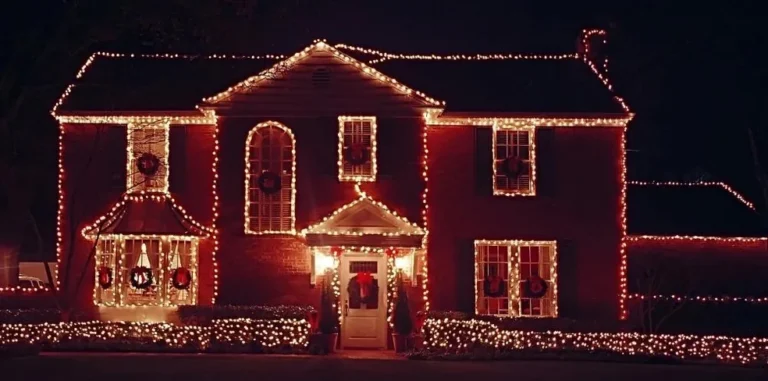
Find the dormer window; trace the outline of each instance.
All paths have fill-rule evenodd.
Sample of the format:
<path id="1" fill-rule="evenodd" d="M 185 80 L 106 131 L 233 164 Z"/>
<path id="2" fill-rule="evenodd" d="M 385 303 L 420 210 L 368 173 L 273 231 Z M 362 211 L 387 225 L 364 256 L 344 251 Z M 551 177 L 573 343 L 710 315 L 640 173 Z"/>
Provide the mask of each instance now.
<path id="1" fill-rule="evenodd" d="M 377 172 L 376 151 L 377 147 L 376 140 L 376 118 L 371 116 L 339 116 L 338 151 L 339 180 L 357 182 L 363 181 L 370 182 L 375 181 Z"/>
<path id="2" fill-rule="evenodd" d="M 535 127 L 499 126 L 495 126 L 493 133 L 493 194 L 507 196 L 534 196 L 536 175 L 535 160 Z"/>
<path id="3" fill-rule="evenodd" d="M 130 193 L 139 192 L 168 192 L 168 180 L 169 170 L 168 165 L 169 143 L 169 123 L 161 121 L 142 123 L 130 123 L 127 128 L 127 155 L 126 192 Z"/>

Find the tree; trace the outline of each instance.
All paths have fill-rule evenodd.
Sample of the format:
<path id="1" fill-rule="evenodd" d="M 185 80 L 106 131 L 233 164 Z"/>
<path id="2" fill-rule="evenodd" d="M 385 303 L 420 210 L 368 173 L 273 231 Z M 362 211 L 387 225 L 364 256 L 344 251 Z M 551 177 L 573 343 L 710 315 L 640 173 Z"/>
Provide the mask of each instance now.
<path id="1" fill-rule="evenodd" d="M 648 253 L 641 259 L 634 261 L 636 286 L 641 299 L 637 301 L 638 310 L 637 311 L 640 327 L 643 332 L 652 334 L 657 333 L 667 320 L 686 306 L 688 298 L 692 295 L 696 285 L 686 266 L 674 266 L 670 259 L 664 257 L 660 254 L 654 254 Z M 678 301 L 668 300 L 659 298 L 665 290 L 681 290 L 679 294 L 674 295 L 682 298 Z"/>

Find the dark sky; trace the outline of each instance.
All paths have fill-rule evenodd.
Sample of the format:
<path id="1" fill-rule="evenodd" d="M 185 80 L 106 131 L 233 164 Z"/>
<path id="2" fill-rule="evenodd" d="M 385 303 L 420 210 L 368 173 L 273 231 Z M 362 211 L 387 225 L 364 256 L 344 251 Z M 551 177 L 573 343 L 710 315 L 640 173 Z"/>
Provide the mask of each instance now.
<path id="1" fill-rule="evenodd" d="M 20 46 L 27 61 L 43 55 L 44 61 L 28 65 L 15 77 L 20 86 L 43 89 L 27 97 L 14 126 L 16 155 L 45 173 L 34 207 L 41 220 L 52 221 L 55 216 L 55 163 L 56 125 L 48 114 L 53 102 L 88 55 L 95 50 L 156 52 L 291 53 L 320 38 L 395 52 L 432 53 L 543 52 L 572 52 L 580 29 L 598 27 L 609 30 L 610 75 L 619 92 L 638 115 L 630 127 L 630 173 L 632 178 L 673 180 L 694 177 L 698 173 L 707 173 L 711 178 L 728 182 L 756 202 L 759 198 L 745 127 L 755 125 L 765 143 L 767 96 L 768 42 L 758 7 L 750 2 L 729 1 L 726 7 L 691 1 L 535 2 L 528 5 L 513 1 L 395 1 L 303 0 L 261 1 L 129 0 L 91 1 L 33 0 L 16 3 L 12 12 L 3 11 L 0 34 L 5 51 L 0 52 L 0 68 L 5 71 Z M 0 112 L 7 113 L 7 100 L 0 99 Z M 67 14 L 73 3 L 79 6 Z"/>

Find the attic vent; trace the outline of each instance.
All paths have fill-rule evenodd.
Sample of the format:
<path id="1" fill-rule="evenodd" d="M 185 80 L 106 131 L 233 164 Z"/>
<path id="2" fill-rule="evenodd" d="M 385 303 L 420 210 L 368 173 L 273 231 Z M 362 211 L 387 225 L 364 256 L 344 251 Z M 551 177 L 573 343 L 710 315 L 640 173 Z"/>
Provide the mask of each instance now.
<path id="1" fill-rule="evenodd" d="M 312 77 L 312 83 L 315 88 L 325 88 L 329 87 L 330 83 L 330 71 L 326 68 L 318 68 L 313 72 Z"/>

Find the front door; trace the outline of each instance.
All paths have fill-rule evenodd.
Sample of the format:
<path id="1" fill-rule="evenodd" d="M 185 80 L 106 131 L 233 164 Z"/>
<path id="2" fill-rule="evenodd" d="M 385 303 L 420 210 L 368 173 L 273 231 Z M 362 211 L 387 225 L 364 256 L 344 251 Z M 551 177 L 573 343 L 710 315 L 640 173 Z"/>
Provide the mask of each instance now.
<path id="1" fill-rule="evenodd" d="M 370 253 L 344 253 L 341 258 L 340 269 L 342 317 L 341 332 L 341 345 L 345 348 L 386 348 L 387 323 L 386 319 L 387 305 L 387 275 L 386 260 L 383 255 Z"/>

